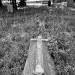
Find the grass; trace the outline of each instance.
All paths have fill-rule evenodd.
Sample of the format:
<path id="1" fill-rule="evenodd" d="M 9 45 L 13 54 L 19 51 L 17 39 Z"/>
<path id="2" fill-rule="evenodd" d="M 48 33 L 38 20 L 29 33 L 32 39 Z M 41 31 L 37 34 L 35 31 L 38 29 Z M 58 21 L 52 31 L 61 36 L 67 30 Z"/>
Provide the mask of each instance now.
<path id="1" fill-rule="evenodd" d="M 15 13 L 14 14 L 6 12 L 3 9 L 0 13 L 1 14 L 0 17 L 0 74 L 3 75 L 20 75 L 22 72 L 24 68 L 25 63 L 27 58 L 27 55 L 29 47 L 30 41 L 29 41 L 31 37 L 35 37 L 39 34 L 38 27 L 39 29 L 38 20 L 39 18 L 41 22 L 44 21 L 45 23 L 46 32 L 45 30 L 42 34 L 47 37 L 52 37 L 52 40 L 50 41 L 49 40 L 48 50 L 53 60 L 56 67 L 55 66 L 56 72 L 60 75 L 61 75 L 62 72 L 63 74 L 64 75 L 68 73 L 65 71 L 70 71 L 70 73 L 74 73 L 75 72 L 72 72 L 75 65 L 71 64 L 74 63 L 75 52 L 74 48 L 75 42 L 75 25 L 74 27 L 75 16 L 74 11 L 70 11 L 70 10 L 66 8 L 62 11 L 61 9 L 52 8 L 42 7 L 40 8 L 27 8 L 24 10 L 19 10 Z M 61 68 L 62 66 L 64 69 Z M 57 43 L 54 42 L 58 41 L 57 42 Z M 68 34 L 70 35 L 67 35 Z M 52 41 L 52 44 L 51 42 Z M 68 67 L 69 66 L 71 67 Z M 66 69 L 68 70 L 65 70 Z M 63 71 L 64 70 L 64 73 Z M 75 74 L 72 74 L 73 75 Z"/>

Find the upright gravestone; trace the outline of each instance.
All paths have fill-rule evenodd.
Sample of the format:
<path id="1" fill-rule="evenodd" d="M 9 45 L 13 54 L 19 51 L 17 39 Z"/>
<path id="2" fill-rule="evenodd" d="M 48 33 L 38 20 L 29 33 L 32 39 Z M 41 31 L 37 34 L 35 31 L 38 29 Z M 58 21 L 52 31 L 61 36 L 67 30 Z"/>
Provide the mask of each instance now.
<path id="1" fill-rule="evenodd" d="M 10 4 L 8 4 L 7 7 L 7 9 L 9 13 L 13 13 L 13 6 Z"/>
<path id="2" fill-rule="evenodd" d="M 47 48 L 47 43 L 48 39 L 43 39 L 42 36 L 38 36 L 37 38 L 33 39 L 31 39 L 30 44 L 28 58 L 25 65 L 24 70 L 22 75 L 43 75 L 41 74 L 48 75 L 55 75 L 54 66 L 54 65 L 48 53 Z"/>

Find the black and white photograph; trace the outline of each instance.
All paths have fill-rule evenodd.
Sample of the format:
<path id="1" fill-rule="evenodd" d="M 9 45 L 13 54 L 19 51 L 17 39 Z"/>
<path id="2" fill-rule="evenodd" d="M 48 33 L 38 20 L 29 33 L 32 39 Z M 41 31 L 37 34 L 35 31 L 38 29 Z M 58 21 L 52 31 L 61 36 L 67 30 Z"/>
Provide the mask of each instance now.
<path id="1" fill-rule="evenodd" d="M 0 75 L 75 75 L 75 0 L 0 0 Z"/>

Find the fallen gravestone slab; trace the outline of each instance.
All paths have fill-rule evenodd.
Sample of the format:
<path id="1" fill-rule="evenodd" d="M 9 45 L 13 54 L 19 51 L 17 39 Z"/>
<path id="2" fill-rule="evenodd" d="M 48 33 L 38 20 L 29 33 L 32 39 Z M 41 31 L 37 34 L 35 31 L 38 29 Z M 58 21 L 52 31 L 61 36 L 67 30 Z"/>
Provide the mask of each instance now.
<path id="1" fill-rule="evenodd" d="M 48 39 L 44 39 L 40 36 L 37 37 L 39 38 L 31 39 L 30 44 L 29 52 L 27 61 L 26 62 L 23 72 L 23 74 L 21 75 L 43 75 L 41 74 L 48 75 L 55 75 L 54 66 L 53 62 L 50 57 L 47 50 L 47 43 Z"/>

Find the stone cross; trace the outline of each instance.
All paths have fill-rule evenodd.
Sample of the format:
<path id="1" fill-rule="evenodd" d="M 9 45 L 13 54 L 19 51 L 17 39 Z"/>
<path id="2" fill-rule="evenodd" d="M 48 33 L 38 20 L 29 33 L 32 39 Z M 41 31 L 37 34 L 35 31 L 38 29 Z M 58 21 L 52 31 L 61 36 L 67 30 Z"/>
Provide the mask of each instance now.
<path id="1" fill-rule="evenodd" d="M 36 63 L 35 74 L 40 73 L 44 73 L 43 62 L 43 54 L 42 49 L 43 51 L 42 41 L 48 41 L 48 39 L 43 39 L 41 35 L 39 36 L 37 37 L 39 38 L 31 39 L 32 40 L 37 40 L 37 48 L 36 53 L 37 51 L 36 56 Z"/>
<path id="2" fill-rule="evenodd" d="M 33 74 L 38 75 L 38 74 L 41 75 L 44 73 L 46 75 L 55 75 L 50 73 L 53 73 L 52 67 L 53 69 L 52 65 L 53 67 L 53 63 L 50 58 L 47 50 L 47 46 L 46 46 L 45 42 L 49 40 L 47 39 L 43 39 L 41 35 L 40 34 L 37 38 L 31 39 L 29 51 L 28 58 L 26 62 L 25 67 L 23 73 L 23 75 L 35 75 Z"/>

